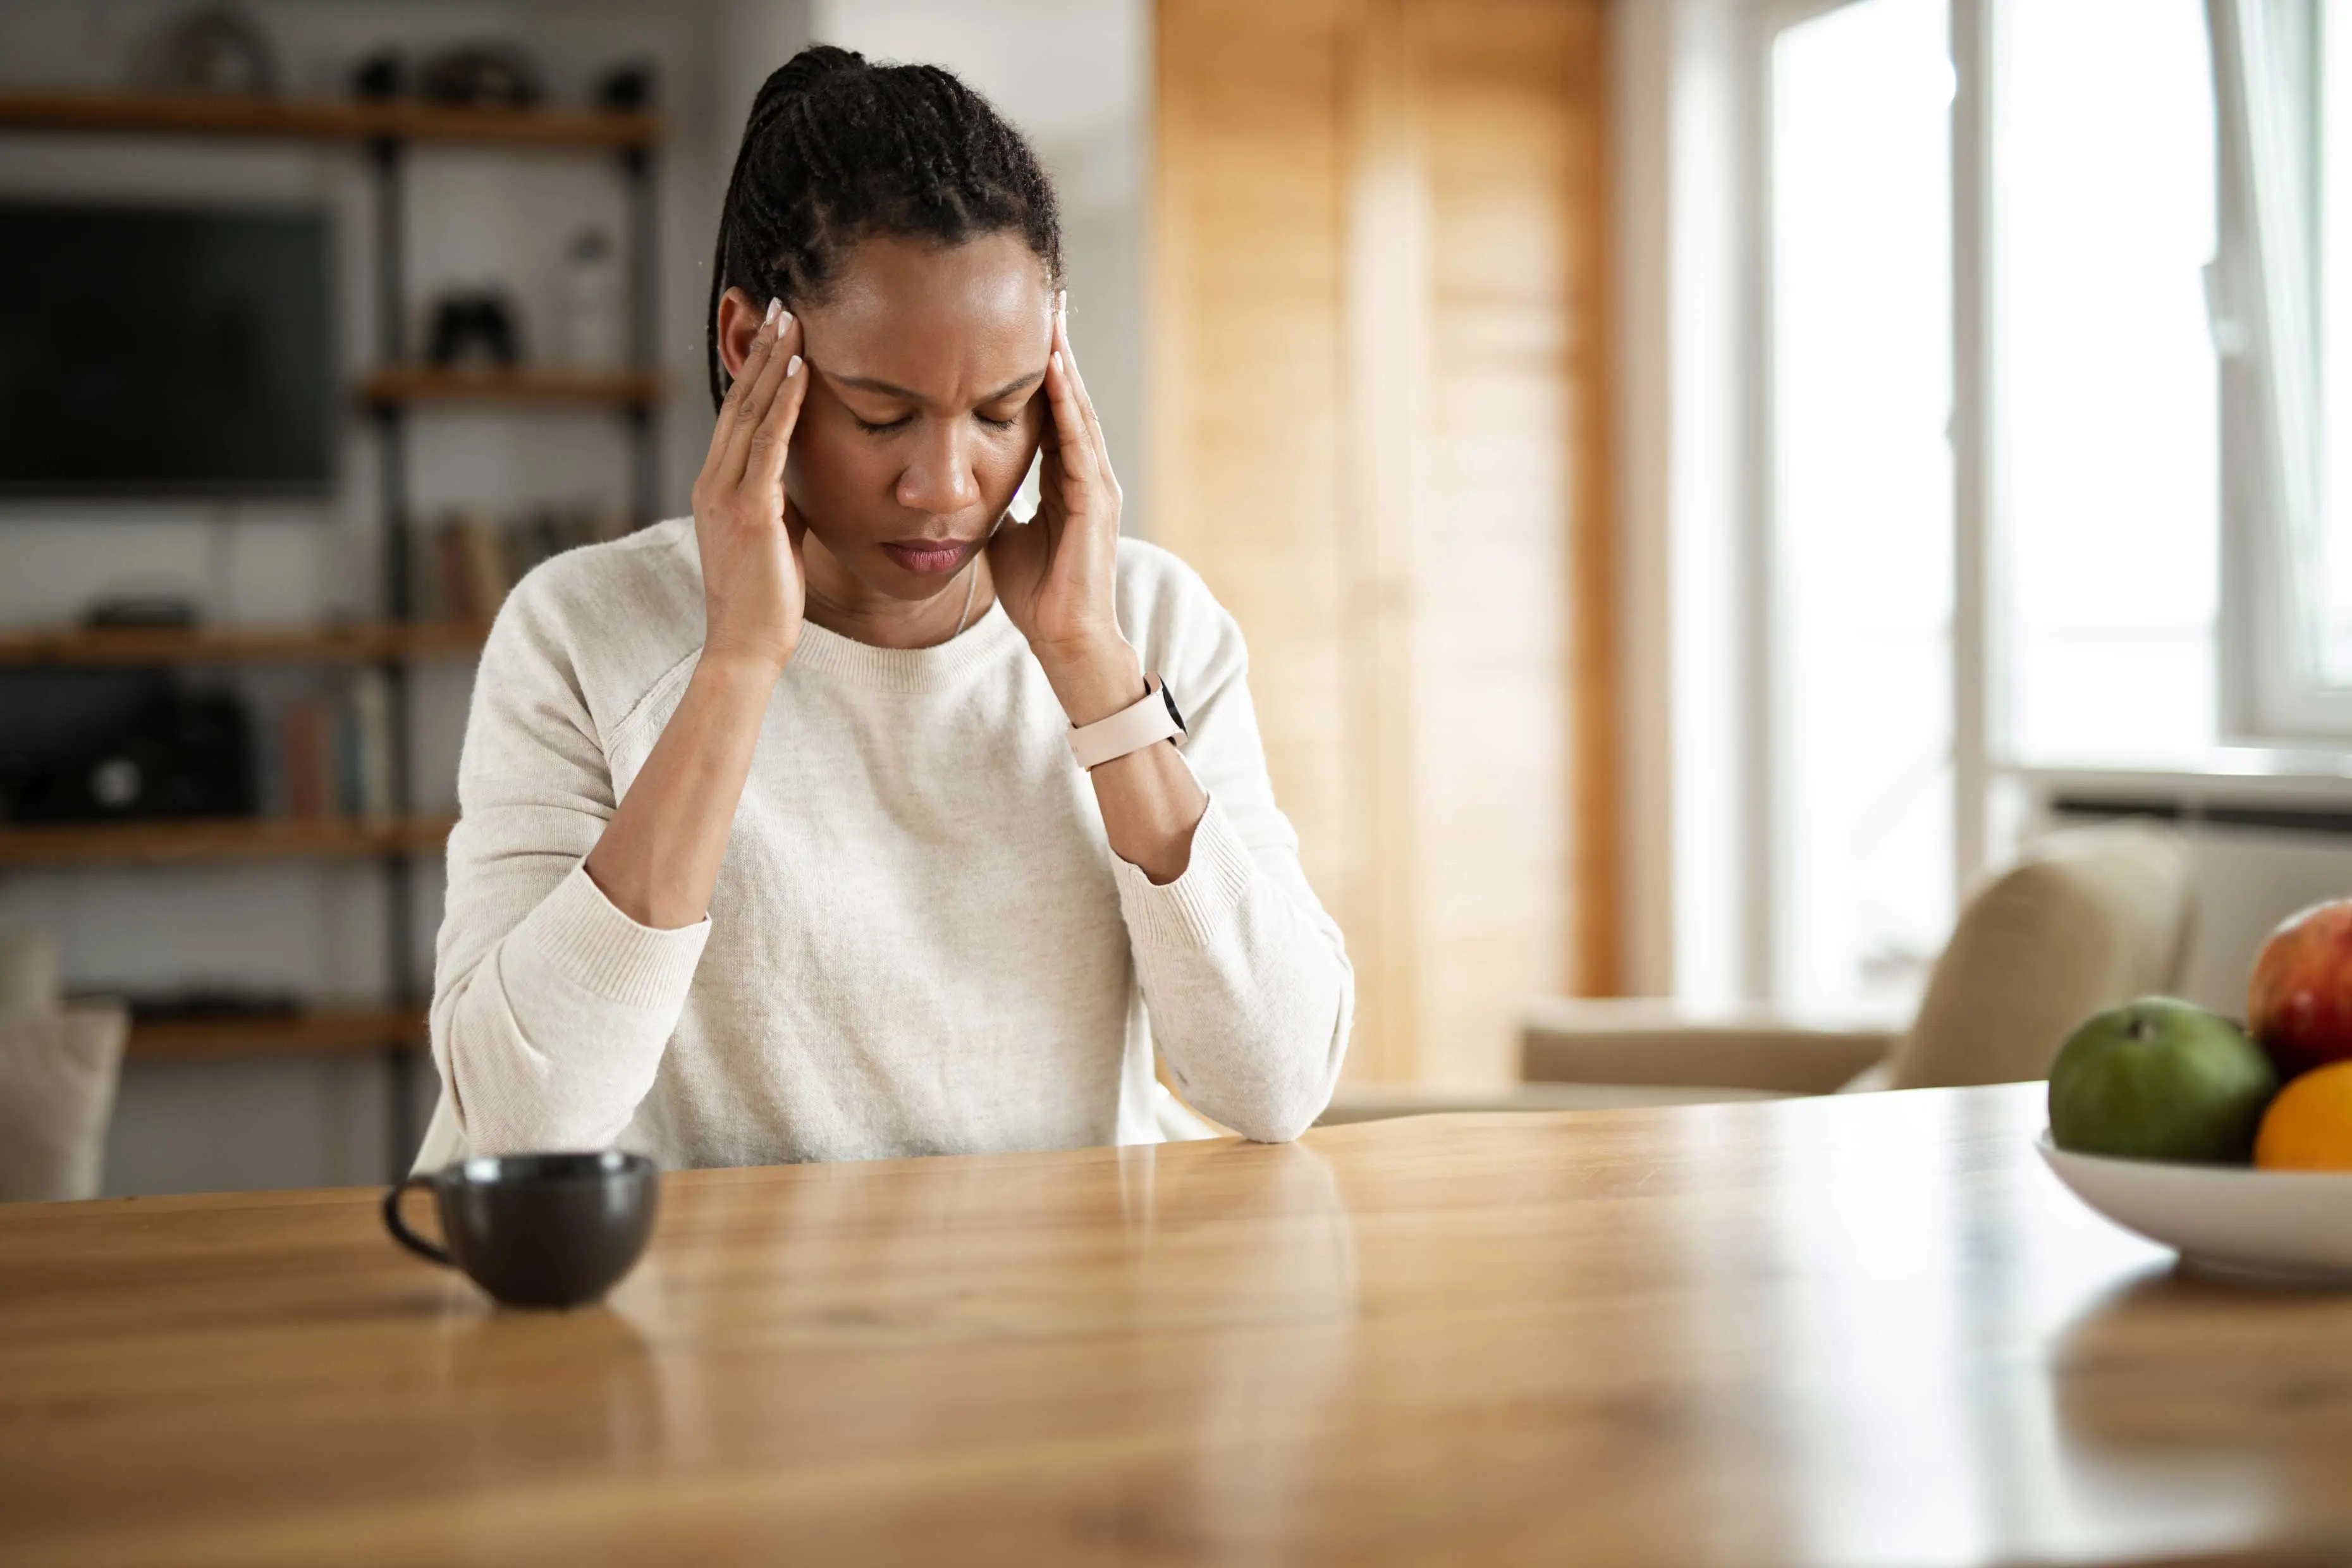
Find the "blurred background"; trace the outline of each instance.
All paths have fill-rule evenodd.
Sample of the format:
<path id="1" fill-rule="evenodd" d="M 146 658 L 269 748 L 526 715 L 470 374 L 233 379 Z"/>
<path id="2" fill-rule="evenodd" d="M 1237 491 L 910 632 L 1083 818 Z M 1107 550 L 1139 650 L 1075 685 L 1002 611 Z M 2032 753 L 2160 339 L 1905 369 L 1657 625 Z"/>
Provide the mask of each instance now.
<path id="1" fill-rule="evenodd" d="M 950 66 L 1029 132 L 1061 185 L 1076 338 L 1129 496 L 1127 526 L 1190 560 L 1243 623 L 1276 785 L 1359 966 L 1350 1089 L 1502 1093 L 1528 1068 L 1524 1021 L 1559 998 L 1645 997 L 1612 1014 L 1900 1029 L 1972 892 L 2054 831 L 2124 814 L 2168 821 L 2193 867 L 2194 917 L 2174 988 L 2232 1013 L 2251 952 L 2278 917 L 2352 880 L 2352 0 L 9 0 L 0 32 L 0 1016 L 105 996 L 131 1009 L 98 1179 L 112 1194 L 372 1181 L 404 1165 L 434 1088 L 419 1043 L 472 656 L 505 588 L 545 555 L 680 512 L 709 426 L 702 328 L 718 203 L 757 83 L 808 41 Z"/>

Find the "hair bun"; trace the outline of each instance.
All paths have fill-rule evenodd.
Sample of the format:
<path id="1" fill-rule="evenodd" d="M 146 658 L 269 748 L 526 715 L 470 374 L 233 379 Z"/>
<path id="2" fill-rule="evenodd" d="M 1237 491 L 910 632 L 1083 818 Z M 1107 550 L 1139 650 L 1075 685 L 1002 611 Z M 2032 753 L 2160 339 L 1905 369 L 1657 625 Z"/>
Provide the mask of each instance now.
<path id="1" fill-rule="evenodd" d="M 829 45 L 814 45 L 803 49 L 777 69 L 765 80 L 755 100 L 761 103 L 778 97 L 803 95 L 830 77 L 866 70 L 868 64 L 861 53 Z"/>

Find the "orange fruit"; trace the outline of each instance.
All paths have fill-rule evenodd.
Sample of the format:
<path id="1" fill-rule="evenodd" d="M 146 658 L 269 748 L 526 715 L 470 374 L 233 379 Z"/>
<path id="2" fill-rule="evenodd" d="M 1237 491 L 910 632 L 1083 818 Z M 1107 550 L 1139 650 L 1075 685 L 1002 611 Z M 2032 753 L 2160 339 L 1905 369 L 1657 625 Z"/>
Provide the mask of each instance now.
<path id="1" fill-rule="evenodd" d="M 2256 1167 L 2286 1170 L 2352 1171 L 2352 1059 L 2309 1070 L 2291 1080 L 2273 1100 L 2259 1125 L 2252 1159 Z"/>

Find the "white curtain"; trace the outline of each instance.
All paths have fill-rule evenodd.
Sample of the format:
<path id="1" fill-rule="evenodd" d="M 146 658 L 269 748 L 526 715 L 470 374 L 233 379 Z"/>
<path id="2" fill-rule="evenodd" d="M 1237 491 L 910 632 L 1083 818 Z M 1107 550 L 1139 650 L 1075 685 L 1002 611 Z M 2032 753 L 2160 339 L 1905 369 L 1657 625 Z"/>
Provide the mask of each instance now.
<path id="1" fill-rule="evenodd" d="M 2225 453 L 2233 500 L 2260 515 L 2231 518 L 2232 527 L 2252 526 L 2266 546 L 2255 552 L 2258 611 L 2267 624 L 2291 632 L 2289 680 L 2305 686 L 2319 677 L 2324 608 L 2319 595 L 2321 432 L 2316 279 L 2316 0 L 2207 0 L 2215 79 L 2221 208 L 2219 254 L 2207 278 L 2216 347 L 2223 362 L 2231 427 L 2245 438 Z"/>

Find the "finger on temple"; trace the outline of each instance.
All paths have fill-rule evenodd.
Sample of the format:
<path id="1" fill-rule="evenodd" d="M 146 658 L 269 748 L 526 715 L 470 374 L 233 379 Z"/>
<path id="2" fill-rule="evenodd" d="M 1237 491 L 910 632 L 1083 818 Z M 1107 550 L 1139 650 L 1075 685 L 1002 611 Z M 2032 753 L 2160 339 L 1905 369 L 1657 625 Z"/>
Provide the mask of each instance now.
<path id="1" fill-rule="evenodd" d="M 1073 384 L 1076 403 L 1082 416 L 1084 429 L 1093 448 L 1097 467 L 1107 474 L 1109 470 L 1108 445 L 1098 416 L 1067 341 L 1066 322 L 1061 351 L 1066 376 Z"/>
<path id="2" fill-rule="evenodd" d="M 1048 387 L 1057 440 L 1055 449 L 1067 469 L 1075 468 L 1079 478 L 1090 478 L 1093 467 L 1092 443 L 1076 395 L 1076 385 L 1072 363 L 1066 351 L 1057 350 L 1049 364 Z M 1072 453 L 1078 454 L 1074 463 Z"/>
<path id="3" fill-rule="evenodd" d="M 804 360 L 797 353 L 785 353 L 791 344 L 781 345 L 777 355 L 782 359 L 781 382 L 748 447 L 744 483 L 765 491 L 781 483 L 792 437 L 809 380 Z"/>
<path id="4" fill-rule="evenodd" d="M 757 344 L 761 356 L 755 374 L 747 363 L 747 379 L 751 382 L 742 403 L 737 405 L 730 426 L 727 456 L 722 462 L 719 478 L 729 482 L 740 481 L 745 470 L 752 437 L 772 407 L 791 356 L 788 348 L 799 322 L 787 312 L 761 329 Z"/>
<path id="5" fill-rule="evenodd" d="M 772 323 L 772 319 L 762 321 L 743 351 L 740 367 L 730 376 L 728 390 L 722 400 L 721 411 L 730 411 L 739 406 L 742 398 L 748 396 L 769 348 L 774 340 L 774 334 L 769 330 Z"/>
<path id="6" fill-rule="evenodd" d="M 763 361 L 769 334 L 763 330 L 755 333 L 752 342 L 745 352 L 740 374 L 733 375 L 718 410 L 701 475 L 707 478 L 716 477 L 721 472 L 738 421 L 736 416 L 744 398 L 751 395 L 751 384 Z"/>

